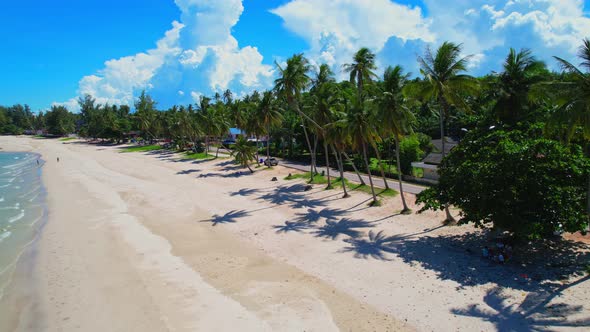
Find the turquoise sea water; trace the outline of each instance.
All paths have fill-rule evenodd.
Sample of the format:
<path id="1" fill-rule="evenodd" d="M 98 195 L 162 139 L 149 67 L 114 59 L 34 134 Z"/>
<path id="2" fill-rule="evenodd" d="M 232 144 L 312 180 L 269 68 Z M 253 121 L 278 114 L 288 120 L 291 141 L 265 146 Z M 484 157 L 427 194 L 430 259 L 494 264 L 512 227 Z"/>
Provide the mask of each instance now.
<path id="1" fill-rule="evenodd" d="M 46 195 L 42 184 L 41 173 L 42 160 L 39 159 L 39 155 L 32 153 L 16 153 L 0 152 L 0 298 L 9 283 L 17 261 L 22 254 L 34 241 L 46 218 L 47 213 L 45 203 Z"/>

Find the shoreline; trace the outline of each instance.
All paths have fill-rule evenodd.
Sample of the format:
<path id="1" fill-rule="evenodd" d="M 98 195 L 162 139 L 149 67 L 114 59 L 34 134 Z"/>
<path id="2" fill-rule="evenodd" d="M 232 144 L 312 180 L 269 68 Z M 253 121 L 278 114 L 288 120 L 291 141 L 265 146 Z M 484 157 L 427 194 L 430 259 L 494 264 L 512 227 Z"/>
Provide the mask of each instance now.
<path id="1" fill-rule="evenodd" d="M 9 153 L 27 153 L 35 155 L 42 163 L 37 170 L 40 174 L 38 175 L 41 181 L 41 194 L 44 198 L 42 205 L 42 214 L 39 220 L 30 226 L 34 228 L 34 233 L 32 239 L 26 243 L 11 263 L 4 267 L 6 271 L 10 271 L 6 285 L 0 291 L 0 306 L 8 309 L 0 311 L 0 330 L 16 330 L 18 326 L 24 325 L 31 326 L 31 322 L 22 322 L 23 314 L 26 310 L 34 311 L 34 307 L 39 304 L 35 302 L 34 295 L 36 291 L 35 284 L 35 271 L 37 264 L 39 244 L 43 231 L 49 220 L 49 206 L 47 200 L 48 194 L 45 182 L 43 168 L 45 161 L 42 154 L 33 151 L 29 149 L 23 149 L 12 151 L 2 150 L 2 152 Z M 40 320 L 40 315 L 36 314 L 30 316 L 36 316 L 36 320 Z"/>
<path id="2" fill-rule="evenodd" d="M 26 330 L 72 330 L 78 327 L 91 331 L 118 330 L 138 331 L 185 330 L 235 330 L 236 325 L 247 331 L 274 330 L 429 330 L 452 331 L 458 329 L 492 331 L 504 324 L 516 328 L 533 328 L 538 320 L 549 319 L 575 321 L 586 317 L 590 287 L 587 278 L 561 282 L 559 293 L 534 281 L 523 283 L 513 281 L 513 269 L 489 264 L 453 246 L 453 239 L 480 234 L 469 226 L 440 227 L 442 212 L 408 216 L 396 214 L 401 205 L 398 198 L 385 199 L 381 208 L 366 208 L 368 195 L 355 191 L 350 199 L 341 200 L 339 191 L 325 191 L 320 184 L 307 192 L 301 191 L 302 181 L 287 181 L 283 178 L 293 170 L 281 168 L 249 174 L 225 159 L 206 161 L 179 160 L 176 155 L 162 152 L 120 154 L 120 148 L 77 143 L 21 139 L 47 153 L 47 161 L 60 155 L 61 163 L 47 162 L 48 202 L 51 210 L 37 255 L 36 271 L 41 295 L 34 315 L 42 314 L 46 319 L 41 326 Z M 524 316 L 512 311 L 530 304 L 541 306 L 536 312 Z M 391 246 L 383 247 L 370 238 L 378 233 L 390 238 Z M 573 326 L 557 330 L 577 330 Z"/>

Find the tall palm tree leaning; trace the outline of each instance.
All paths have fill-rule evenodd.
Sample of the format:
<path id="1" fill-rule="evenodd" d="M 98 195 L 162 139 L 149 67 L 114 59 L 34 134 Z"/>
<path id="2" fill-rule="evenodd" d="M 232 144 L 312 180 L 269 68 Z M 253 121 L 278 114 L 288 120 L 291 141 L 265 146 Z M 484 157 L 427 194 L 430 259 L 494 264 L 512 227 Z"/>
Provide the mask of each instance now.
<path id="1" fill-rule="evenodd" d="M 549 125 L 553 127 L 568 128 L 565 137 L 568 142 L 577 128 L 581 128 L 584 136 L 588 144 L 586 153 L 590 154 L 590 39 L 586 38 L 579 50 L 578 55 L 581 60 L 580 69 L 564 59 L 558 57 L 554 57 L 559 63 L 564 71 L 568 73 L 568 81 L 562 82 L 555 82 L 541 83 L 533 88 L 531 93 L 535 98 L 540 94 L 548 95 L 557 104 L 558 108 L 550 120 Z M 587 203 L 587 213 L 590 214 L 590 174 L 588 180 Z"/>
<path id="2" fill-rule="evenodd" d="M 461 96 L 462 93 L 469 94 L 475 94 L 478 90 L 478 82 L 472 76 L 461 74 L 467 71 L 468 63 L 471 56 L 461 57 L 462 45 L 446 41 L 437 50 L 434 55 L 430 48 L 427 48 L 423 57 L 419 55 L 418 59 L 421 74 L 424 76 L 425 80 L 413 85 L 408 85 L 407 94 L 418 96 L 423 99 L 432 99 L 439 103 L 440 108 L 439 112 L 442 147 L 442 159 L 446 156 L 445 135 L 445 117 L 448 113 L 451 105 L 461 109 L 468 111 L 469 107 Z M 456 222 L 449 210 L 448 206 L 445 207 L 446 218 L 445 223 L 451 223 Z"/>
<path id="3" fill-rule="evenodd" d="M 270 158 L 270 136 L 272 127 L 273 127 L 281 123 L 283 119 L 283 117 L 275 103 L 273 94 L 270 90 L 263 93 L 263 97 L 259 105 L 258 112 L 258 118 L 262 120 L 263 127 L 267 136 L 266 146 L 267 154 L 267 160 L 271 159 Z M 270 162 L 268 162 L 267 167 L 270 168 L 271 166 Z"/>
<path id="4" fill-rule="evenodd" d="M 294 55 L 287 60 L 287 64 L 285 68 L 281 67 L 277 62 L 275 64 L 279 71 L 279 76 L 275 81 L 275 89 L 277 93 L 285 98 L 289 107 L 297 113 L 300 117 L 306 140 L 311 156 L 311 176 L 310 183 L 313 182 L 315 163 L 315 157 L 312 146 L 305 123 L 309 118 L 302 111 L 299 105 L 301 94 L 309 85 L 311 80 L 308 74 L 311 68 L 308 60 L 301 53 Z"/>
<path id="5" fill-rule="evenodd" d="M 357 98 L 352 97 L 350 108 L 347 113 L 345 121 L 346 125 L 346 129 L 350 136 L 353 148 L 361 151 L 365 164 L 369 179 L 370 186 L 373 198 L 371 206 L 378 206 L 379 202 L 376 196 L 372 179 L 372 176 L 368 160 L 367 151 L 367 143 L 374 147 L 375 143 L 374 139 L 375 137 L 374 127 L 371 118 L 370 110 L 368 102 L 364 102 Z"/>
<path id="6" fill-rule="evenodd" d="M 247 167 L 252 174 L 254 172 L 249 164 L 254 158 L 256 148 L 250 145 L 249 143 L 244 137 L 240 136 L 237 141 L 231 154 L 235 159 L 235 161 L 243 167 Z"/>
<path id="7" fill-rule="evenodd" d="M 379 99 L 379 112 L 377 117 L 384 131 L 389 135 L 393 135 L 395 143 L 395 147 L 400 193 L 403 206 L 402 214 L 408 214 L 412 212 L 407 205 L 404 195 L 400 158 L 400 138 L 412 131 L 411 124 L 415 119 L 413 114 L 408 108 L 403 105 L 403 99 L 402 90 L 408 79 L 411 74 L 404 72 L 401 66 L 387 68 L 384 73 L 382 93 Z"/>
<path id="8" fill-rule="evenodd" d="M 328 142 L 326 133 L 327 131 L 327 127 L 332 121 L 332 110 L 337 102 L 338 95 L 333 72 L 327 64 L 321 64 L 316 76 L 313 81 L 313 86 L 311 90 L 311 97 L 313 109 L 313 115 L 315 123 L 322 127 L 316 128 L 318 136 L 323 142 L 327 176 L 327 185 L 326 189 L 333 189 L 331 181 Z"/>
<path id="9" fill-rule="evenodd" d="M 365 84 L 370 82 L 378 76 L 373 71 L 377 68 L 375 64 L 375 54 L 371 52 L 368 48 L 362 48 L 357 51 L 353 57 L 353 63 L 343 65 L 344 71 L 350 74 L 350 82 L 356 85 L 360 99 L 363 99 L 362 94 Z"/>

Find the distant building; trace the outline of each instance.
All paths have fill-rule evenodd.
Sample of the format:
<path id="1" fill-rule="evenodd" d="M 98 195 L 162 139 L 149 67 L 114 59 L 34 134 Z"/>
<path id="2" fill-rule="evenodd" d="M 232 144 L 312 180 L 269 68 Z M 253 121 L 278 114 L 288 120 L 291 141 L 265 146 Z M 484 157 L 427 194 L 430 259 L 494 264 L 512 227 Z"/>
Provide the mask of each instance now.
<path id="1" fill-rule="evenodd" d="M 416 162 L 412 163 L 413 168 L 414 167 L 423 169 L 423 178 L 427 180 L 438 181 L 439 177 L 438 170 L 442 160 L 442 139 L 434 140 L 431 141 L 435 149 L 430 153 L 420 162 Z M 445 155 L 447 155 L 454 147 L 458 145 L 458 141 L 456 141 L 448 137 L 445 137 Z"/>

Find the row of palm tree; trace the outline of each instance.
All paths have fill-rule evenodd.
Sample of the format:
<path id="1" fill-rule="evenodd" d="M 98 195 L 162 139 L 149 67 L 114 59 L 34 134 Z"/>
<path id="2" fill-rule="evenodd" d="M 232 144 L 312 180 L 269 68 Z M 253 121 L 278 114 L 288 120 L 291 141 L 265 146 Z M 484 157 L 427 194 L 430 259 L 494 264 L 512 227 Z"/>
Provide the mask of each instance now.
<path id="1" fill-rule="evenodd" d="M 548 129 L 562 130 L 564 139 L 570 139 L 578 128 L 584 128 L 585 140 L 590 141 L 590 77 L 590 42 L 585 40 L 580 55 L 584 72 L 565 60 L 557 58 L 566 73 L 558 77 L 547 70 L 544 63 L 537 60 L 529 50 L 510 50 L 501 72 L 482 78 L 476 78 L 466 74 L 471 56 L 462 56 L 462 46 L 447 41 L 434 51 L 428 48 L 418 61 L 422 78 L 414 79 L 400 66 L 386 67 L 381 78 L 376 73 L 375 54 L 363 47 L 354 55 L 351 63 L 342 66 L 342 70 L 349 74 L 349 81 L 337 82 L 329 66 L 324 64 L 315 69 L 303 54 L 296 54 L 287 60 L 285 65 L 276 64 L 278 75 L 272 90 L 260 93 L 256 91 L 239 99 L 234 98 L 230 90 L 212 98 L 202 97 L 196 105 L 174 107 L 166 112 L 156 112 L 154 100 L 144 94 L 137 100 L 135 117 L 138 128 L 148 137 L 168 137 L 184 144 L 205 140 L 205 153 L 210 153 L 210 138 L 224 136 L 231 127 L 238 127 L 257 140 L 267 136 L 266 157 L 270 158 L 270 139 L 279 134 L 291 146 L 300 131 L 301 141 L 310 155 L 310 183 L 318 173 L 317 155 L 323 153 L 328 179 L 327 188 L 332 188 L 333 182 L 330 172 L 330 162 L 335 161 L 342 183 L 343 197 L 348 197 L 344 176 L 345 165 L 351 165 L 362 184 L 366 184 L 358 168 L 362 166 L 367 174 L 374 205 L 379 202 L 375 191 L 370 156 L 375 155 L 385 187 L 389 188 L 382 161 L 382 143 L 393 140 L 399 185 L 404 214 L 410 210 L 404 196 L 400 160 L 400 142 L 413 131 L 417 121 L 417 108 L 437 109 L 438 128 L 442 142 L 442 157 L 447 156 L 446 131 L 448 121 L 459 112 L 467 114 L 475 107 L 477 113 L 483 113 L 481 104 L 489 105 L 489 121 L 506 127 L 515 126 L 529 118 L 537 116 L 536 111 L 549 109 Z M 246 140 L 240 139 L 233 150 L 236 157 L 244 166 L 250 168 L 248 161 L 254 158 L 259 161 L 257 148 L 250 148 Z M 349 153 L 355 154 L 363 163 L 354 162 Z M 454 219 L 446 206 L 447 222 Z M 588 208 L 590 213 L 590 178 Z"/>

